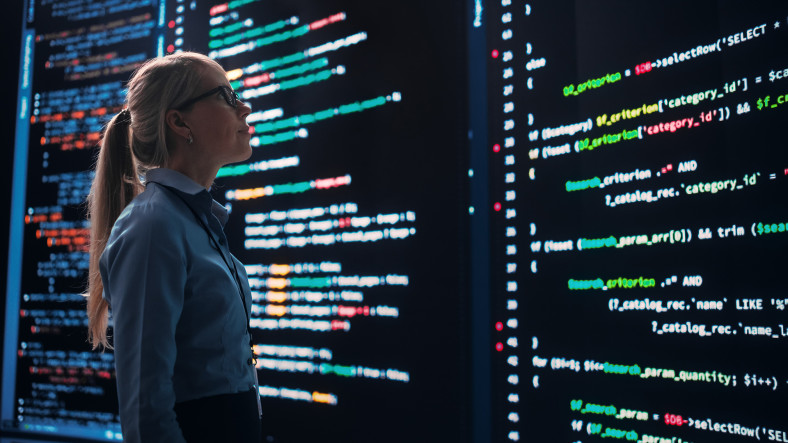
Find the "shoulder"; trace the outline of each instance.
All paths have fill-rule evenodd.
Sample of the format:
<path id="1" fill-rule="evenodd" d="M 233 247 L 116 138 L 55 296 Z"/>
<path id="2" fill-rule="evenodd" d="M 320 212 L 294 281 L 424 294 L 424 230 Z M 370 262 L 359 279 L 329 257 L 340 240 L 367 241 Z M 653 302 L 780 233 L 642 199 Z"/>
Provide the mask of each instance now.
<path id="1" fill-rule="evenodd" d="M 135 197 L 129 205 L 124 209 L 115 224 L 124 224 L 142 222 L 155 222 L 173 224 L 177 223 L 191 213 L 182 201 L 176 197 L 173 193 L 157 183 L 151 183 L 146 187 L 145 191 Z"/>
<path id="2" fill-rule="evenodd" d="M 162 187 L 154 183 L 147 186 L 144 192 L 137 196 L 132 201 L 122 212 L 116 221 L 111 232 L 107 247 L 130 240 L 137 241 L 145 240 L 153 246 L 168 247 L 175 243 L 180 243 L 184 236 L 186 227 L 193 222 L 193 216 L 183 202 Z"/>

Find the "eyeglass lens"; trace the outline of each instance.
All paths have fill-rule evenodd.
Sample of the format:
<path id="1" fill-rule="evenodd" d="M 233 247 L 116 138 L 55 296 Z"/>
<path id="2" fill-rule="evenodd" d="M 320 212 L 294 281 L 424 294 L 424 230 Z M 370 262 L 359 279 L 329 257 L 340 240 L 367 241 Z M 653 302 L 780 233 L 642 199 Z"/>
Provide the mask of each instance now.
<path id="1" fill-rule="evenodd" d="M 238 95 L 233 91 L 226 87 L 222 87 L 221 92 L 226 102 L 233 108 L 237 107 Z"/>

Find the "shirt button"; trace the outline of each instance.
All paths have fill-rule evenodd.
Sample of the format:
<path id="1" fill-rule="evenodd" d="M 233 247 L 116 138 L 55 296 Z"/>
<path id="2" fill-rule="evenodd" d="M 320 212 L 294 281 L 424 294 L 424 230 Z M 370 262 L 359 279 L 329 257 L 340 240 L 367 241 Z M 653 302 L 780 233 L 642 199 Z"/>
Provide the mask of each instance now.
<path id="1" fill-rule="evenodd" d="M 225 240 L 224 238 L 220 238 L 219 241 L 220 244 L 223 245 L 225 244 Z"/>

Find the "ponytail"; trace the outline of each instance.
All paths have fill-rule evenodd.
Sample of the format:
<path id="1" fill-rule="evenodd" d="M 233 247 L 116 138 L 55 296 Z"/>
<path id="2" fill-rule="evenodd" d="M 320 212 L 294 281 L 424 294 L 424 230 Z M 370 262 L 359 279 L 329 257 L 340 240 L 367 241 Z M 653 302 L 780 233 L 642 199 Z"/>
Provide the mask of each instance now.
<path id="1" fill-rule="evenodd" d="M 89 334 L 89 340 L 94 350 L 101 346 L 112 350 L 107 338 L 108 318 L 108 303 L 103 297 L 103 286 L 99 269 L 99 259 L 104 250 L 113 225 L 122 211 L 143 188 L 138 175 L 136 163 L 130 148 L 130 126 L 131 116 L 127 108 L 112 118 L 105 129 L 97 158 L 94 177 L 88 198 L 88 218 L 90 222 L 89 272 L 88 283 L 87 307 Z"/>

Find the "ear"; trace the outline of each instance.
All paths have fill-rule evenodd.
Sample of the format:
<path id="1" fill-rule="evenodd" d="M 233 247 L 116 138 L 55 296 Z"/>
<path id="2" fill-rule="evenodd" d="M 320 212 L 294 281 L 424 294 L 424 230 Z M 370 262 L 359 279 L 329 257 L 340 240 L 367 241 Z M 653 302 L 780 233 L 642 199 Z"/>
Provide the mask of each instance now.
<path id="1" fill-rule="evenodd" d="M 171 109 L 166 112 L 165 116 L 165 120 L 167 125 L 174 133 L 183 138 L 186 139 L 191 131 L 189 127 L 184 121 L 185 115 L 180 111 Z"/>

